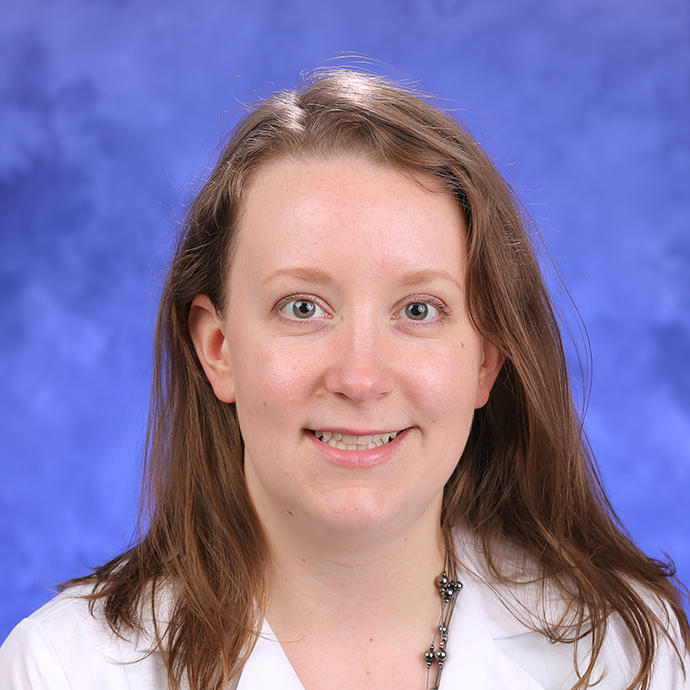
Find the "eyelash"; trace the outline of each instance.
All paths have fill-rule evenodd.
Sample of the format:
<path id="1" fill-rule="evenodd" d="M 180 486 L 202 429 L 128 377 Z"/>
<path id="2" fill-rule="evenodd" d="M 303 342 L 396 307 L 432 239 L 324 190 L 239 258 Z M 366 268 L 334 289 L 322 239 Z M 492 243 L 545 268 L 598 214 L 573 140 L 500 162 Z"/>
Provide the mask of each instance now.
<path id="1" fill-rule="evenodd" d="M 409 322 L 424 327 L 429 327 L 437 324 L 449 316 L 450 312 L 446 305 L 440 299 L 427 295 L 412 295 L 395 312 L 394 318 L 400 319 L 399 314 L 409 305 L 417 303 L 429 305 L 435 308 L 440 313 L 436 319 L 424 320 L 405 319 Z M 281 319 L 292 324 L 302 322 L 300 321 L 308 322 L 312 320 L 311 318 L 303 319 L 286 317 L 282 312 L 285 307 L 293 302 L 302 300 L 312 302 L 327 314 L 327 318 L 331 318 L 328 311 L 322 303 L 312 295 L 304 294 L 293 294 L 283 298 L 276 303 L 274 309 Z"/>

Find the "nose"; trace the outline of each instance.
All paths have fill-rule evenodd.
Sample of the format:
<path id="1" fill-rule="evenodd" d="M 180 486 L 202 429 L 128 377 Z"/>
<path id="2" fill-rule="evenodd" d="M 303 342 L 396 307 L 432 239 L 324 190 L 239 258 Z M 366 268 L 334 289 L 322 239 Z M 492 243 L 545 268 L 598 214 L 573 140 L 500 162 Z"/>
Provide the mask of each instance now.
<path id="1" fill-rule="evenodd" d="M 331 393 L 359 403 L 377 399 L 390 393 L 393 387 L 393 377 L 392 373 L 393 353 L 383 328 L 375 323 L 365 323 L 360 318 L 357 324 L 342 323 L 337 332 L 329 356 L 330 362 L 326 373 L 325 382 L 326 389 Z"/>

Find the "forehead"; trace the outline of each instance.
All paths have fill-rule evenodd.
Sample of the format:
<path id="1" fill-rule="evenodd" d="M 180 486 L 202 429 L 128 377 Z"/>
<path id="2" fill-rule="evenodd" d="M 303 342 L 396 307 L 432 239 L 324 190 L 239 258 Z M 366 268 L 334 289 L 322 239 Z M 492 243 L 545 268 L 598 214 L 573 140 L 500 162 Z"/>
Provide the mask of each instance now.
<path id="1" fill-rule="evenodd" d="M 466 235 L 464 216 L 454 197 L 433 177 L 408 172 L 358 156 L 323 159 L 280 158 L 267 164 L 255 173 L 246 190 L 243 213 L 236 245 L 236 269 L 249 262 L 266 271 L 285 263 L 320 262 L 327 268 L 351 267 L 351 259 L 375 267 L 400 265 L 408 270 L 443 268 L 461 279 Z"/>

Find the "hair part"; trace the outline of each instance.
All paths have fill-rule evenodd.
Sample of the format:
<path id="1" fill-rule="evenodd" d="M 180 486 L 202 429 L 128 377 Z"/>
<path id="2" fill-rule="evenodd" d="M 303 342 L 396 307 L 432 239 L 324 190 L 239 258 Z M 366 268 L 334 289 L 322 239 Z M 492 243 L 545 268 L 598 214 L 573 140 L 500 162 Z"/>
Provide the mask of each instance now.
<path id="1" fill-rule="evenodd" d="M 192 203 L 169 270 L 156 325 L 154 370 L 146 445 L 146 463 L 138 543 L 134 547 L 82 580 L 94 583 L 91 604 L 103 599 L 106 619 L 115 632 L 142 629 L 141 602 L 148 596 L 156 623 L 154 637 L 167 665 L 170 688 L 178 688 L 185 677 L 192 689 L 221 688 L 240 673 L 260 630 L 265 601 L 266 542 L 244 484 L 242 439 L 234 405 L 217 400 L 197 358 L 188 329 L 189 308 L 195 296 L 206 293 L 220 313 L 224 309 L 229 274 L 242 218 L 242 203 L 251 180 L 268 162 L 284 156 L 301 158 L 363 155 L 407 173 L 432 175 L 457 199 L 468 226 L 466 291 L 468 313 L 477 331 L 500 349 L 506 359 L 486 406 L 477 410 L 466 447 L 444 491 L 441 526 L 448 541 L 454 525 L 465 524 L 477 537 L 492 581 L 517 586 L 525 577 L 507 567 L 500 556 L 506 543 L 519 548 L 536 568 L 536 582 L 557 591 L 567 605 L 554 621 L 544 614 L 534 627 L 554 641 L 576 641 L 591 634 L 592 654 L 575 688 L 589 687 L 601 652 L 608 615 L 617 613 L 634 641 L 641 662 L 631 687 L 647 688 L 660 633 L 682 654 L 657 611 L 670 610 L 687 648 L 690 629 L 673 581 L 674 567 L 643 555 L 622 529 L 605 494 L 572 399 L 560 331 L 528 233 L 532 223 L 511 190 L 474 138 L 457 122 L 412 91 L 364 73 L 341 69 L 317 74 L 295 90 L 277 92 L 248 114 L 233 132 L 207 182 Z M 165 620 L 156 619 L 156 599 L 163 590 L 171 599 L 171 615 Z"/>

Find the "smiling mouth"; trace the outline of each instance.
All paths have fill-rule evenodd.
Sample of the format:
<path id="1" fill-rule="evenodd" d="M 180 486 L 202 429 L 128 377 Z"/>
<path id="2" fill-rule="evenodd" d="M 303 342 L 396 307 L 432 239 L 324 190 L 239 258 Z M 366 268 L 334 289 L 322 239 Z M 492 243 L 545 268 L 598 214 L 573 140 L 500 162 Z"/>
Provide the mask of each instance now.
<path id="1" fill-rule="evenodd" d="M 308 430 L 318 439 L 324 443 L 338 449 L 355 451 L 368 450 L 376 448 L 391 442 L 402 432 L 400 431 L 394 431 L 368 435 L 357 436 L 343 433 L 317 430 Z"/>

